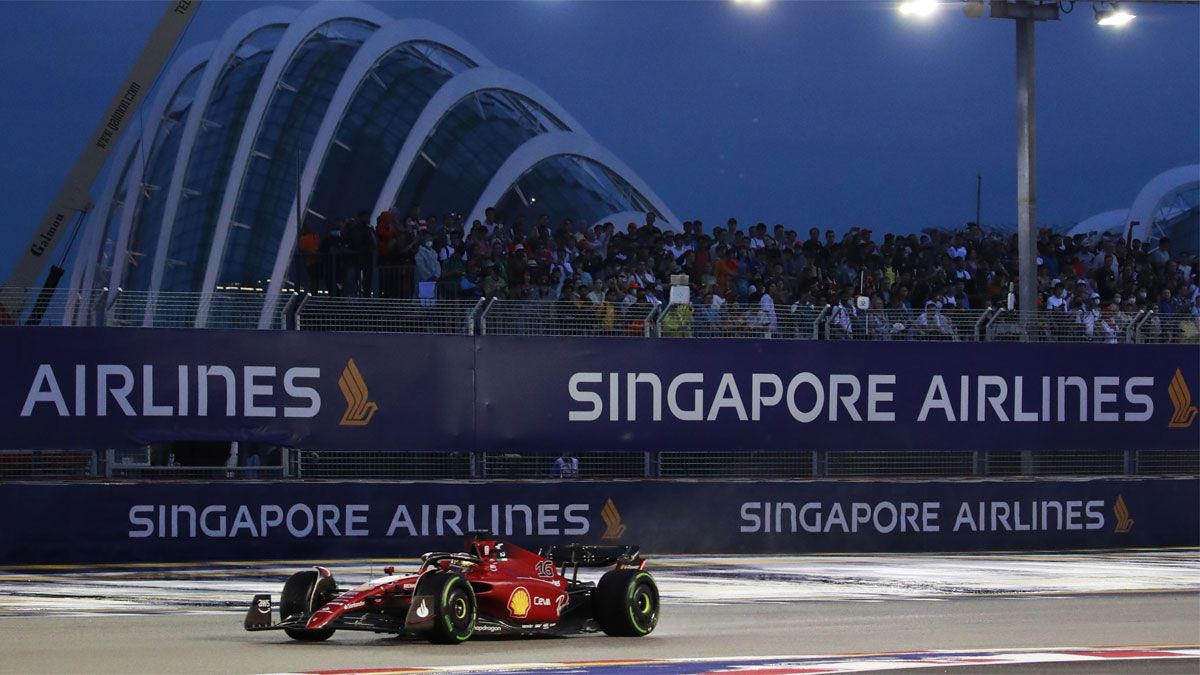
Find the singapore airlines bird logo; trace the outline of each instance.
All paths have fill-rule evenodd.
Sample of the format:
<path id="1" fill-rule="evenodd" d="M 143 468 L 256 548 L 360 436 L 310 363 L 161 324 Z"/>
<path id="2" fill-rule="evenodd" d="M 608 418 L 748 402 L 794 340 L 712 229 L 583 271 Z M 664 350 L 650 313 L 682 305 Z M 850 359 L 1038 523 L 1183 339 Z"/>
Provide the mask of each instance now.
<path id="1" fill-rule="evenodd" d="M 1113 510 L 1117 519 L 1117 523 L 1114 531 L 1117 533 L 1126 533 L 1130 532 L 1134 524 L 1134 522 L 1130 515 L 1127 505 L 1122 496 L 1119 495 L 1114 504 Z"/>
<path id="2" fill-rule="evenodd" d="M 352 357 L 348 362 L 339 379 L 339 387 L 347 402 L 347 406 L 339 424 L 349 426 L 364 426 L 368 424 L 378 409 L 377 403 L 369 400 L 369 391 L 364 379 Z"/>
<path id="3" fill-rule="evenodd" d="M 1192 396 L 1181 370 L 1177 368 L 1176 372 L 1168 388 L 1170 397 L 1174 410 L 1172 417 L 1168 425 L 1169 428 L 1187 428 L 1191 426 L 1197 415 L 1197 407 L 1192 404 Z"/>
<path id="4" fill-rule="evenodd" d="M 626 530 L 626 525 L 622 523 L 621 516 L 614 503 L 610 498 L 606 502 L 601 511 L 601 516 L 606 526 L 605 532 L 602 535 L 601 539 L 606 540 L 615 540 L 620 538 Z"/>

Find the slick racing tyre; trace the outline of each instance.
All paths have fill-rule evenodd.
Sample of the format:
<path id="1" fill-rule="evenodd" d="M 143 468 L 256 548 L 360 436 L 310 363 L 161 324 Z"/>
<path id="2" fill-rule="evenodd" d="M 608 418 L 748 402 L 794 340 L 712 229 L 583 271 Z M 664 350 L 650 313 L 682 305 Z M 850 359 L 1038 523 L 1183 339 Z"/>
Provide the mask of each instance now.
<path id="1" fill-rule="evenodd" d="M 294 573 L 284 585 L 279 604 L 281 620 L 285 620 L 290 616 L 300 613 L 308 615 L 323 606 L 335 593 L 336 583 L 332 577 L 321 576 L 315 569 Z M 301 641 L 323 641 L 334 635 L 335 629 L 322 629 L 314 630 L 291 628 L 285 628 L 286 634 L 293 639 Z"/>
<path id="2" fill-rule="evenodd" d="M 638 569 L 614 569 L 603 575 L 593 592 L 594 617 L 605 633 L 611 636 L 641 637 L 649 634 L 656 626 L 659 614 L 659 594 L 656 584 L 649 573 Z"/>
<path id="3" fill-rule="evenodd" d="M 438 644 L 458 644 L 470 638 L 474 631 L 477 614 L 477 606 L 474 592 L 467 579 L 458 573 L 438 572 L 423 581 L 421 592 L 431 594 L 435 599 L 436 615 L 433 626 L 427 634 L 428 641 Z"/>

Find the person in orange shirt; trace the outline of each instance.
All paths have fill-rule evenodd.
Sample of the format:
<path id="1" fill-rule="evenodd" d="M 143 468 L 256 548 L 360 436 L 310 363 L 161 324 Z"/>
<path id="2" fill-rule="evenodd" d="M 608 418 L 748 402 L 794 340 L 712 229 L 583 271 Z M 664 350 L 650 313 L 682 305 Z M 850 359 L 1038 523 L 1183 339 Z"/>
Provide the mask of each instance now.
<path id="1" fill-rule="evenodd" d="M 739 261 L 735 254 L 731 253 L 723 246 L 719 246 L 717 250 L 717 255 L 718 259 L 714 266 L 715 277 L 716 277 L 719 294 L 723 296 L 729 292 L 739 265 Z"/>
<path id="2" fill-rule="evenodd" d="M 319 253 L 321 238 L 313 229 L 310 223 L 305 222 L 297 242 L 297 247 L 302 256 L 302 262 L 305 268 L 307 285 L 306 289 L 309 294 L 315 294 L 320 290 L 321 266 Z"/>

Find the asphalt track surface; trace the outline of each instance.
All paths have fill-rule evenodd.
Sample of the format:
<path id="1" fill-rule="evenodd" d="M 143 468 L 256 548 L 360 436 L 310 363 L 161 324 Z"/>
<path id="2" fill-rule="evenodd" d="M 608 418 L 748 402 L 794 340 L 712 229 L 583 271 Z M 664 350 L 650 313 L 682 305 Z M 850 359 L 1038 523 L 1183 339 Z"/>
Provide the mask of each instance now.
<path id="1" fill-rule="evenodd" d="M 199 599 L 197 594 L 176 602 L 163 596 L 146 605 L 104 606 L 89 603 L 112 596 L 112 582 L 145 593 L 136 583 L 163 582 L 162 572 L 123 571 L 107 582 L 85 574 L 11 574 L 0 578 L 0 673 L 152 673 L 214 672 L 247 673 L 381 669 L 610 660 L 863 653 L 924 650 L 1048 649 L 1200 644 L 1200 560 L 1193 553 L 1166 557 L 1150 554 L 1129 564 L 1128 559 L 1013 557 L 996 572 L 997 558 L 976 557 L 959 561 L 985 578 L 963 592 L 959 583 L 943 589 L 914 582 L 914 569 L 927 569 L 928 583 L 947 574 L 933 564 L 944 559 L 858 557 L 837 563 L 799 559 L 773 566 L 730 565 L 762 589 L 758 597 L 718 578 L 714 589 L 706 578 L 690 591 L 684 573 L 663 568 L 664 605 L 658 629 L 648 638 L 610 638 L 600 635 L 534 640 L 474 640 L 458 646 L 434 646 L 418 640 L 343 632 L 323 644 L 296 643 L 279 632 L 247 633 L 241 629 L 242 607 Z M 1022 672 L 1075 673 L 1200 673 L 1200 659 L 1059 663 L 894 670 L 888 672 L 952 672 L 960 675 Z M 845 568 L 847 577 L 802 581 L 772 578 L 786 571 L 815 566 L 828 575 Z M 274 569 L 253 571 L 250 585 L 283 583 Z M 1108 568 L 1110 583 L 1079 583 L 1091 567 Z M 814 591 L 781 598 L 771 583 L 812 587 Z M 844 582 L 852 576 L 875 590 L 868 594 Z M 910 591 L 894 594 L 885 591 L 888 577 Z M 169 587 L 202 586 L 181 577 L 162 584 Z M 46 585 L 80 590 L 49 594 L 39 590 Z M 1044 590 L 1049 578 L 1072 591 Z M 737 601 L 721 601 L 722 587 L 730 588 Z M 819 593 L 818 586 L 842 586 L 839 593 Z M 706 574 L 711 565 L 684 566 Z M 1038 592 L 1020 591 L 1022 578 Z M 217 570 L 223 580 L 233 573 Z"/>

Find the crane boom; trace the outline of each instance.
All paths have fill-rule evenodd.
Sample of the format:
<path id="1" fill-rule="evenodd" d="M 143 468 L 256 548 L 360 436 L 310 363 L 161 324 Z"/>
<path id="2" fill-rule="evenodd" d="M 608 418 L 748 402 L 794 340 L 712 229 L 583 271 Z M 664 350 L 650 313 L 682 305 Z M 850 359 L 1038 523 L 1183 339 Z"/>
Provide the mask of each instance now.
<path id="1" fill-rule="evenodd" d="M 151 87 L 200 4 L 202 0 L 173 0 L 128 73 L 49 208 L 41 220 L 30 242 L 0 293 L 0 325 L 13 323 L 21 314 L 28 300 L 28 295 L 43 273 L 63 233 L 70 225 L 74 212 L 89 210 L 91 203 L 89 190 L 131 119 L 132 115 Z"/>

